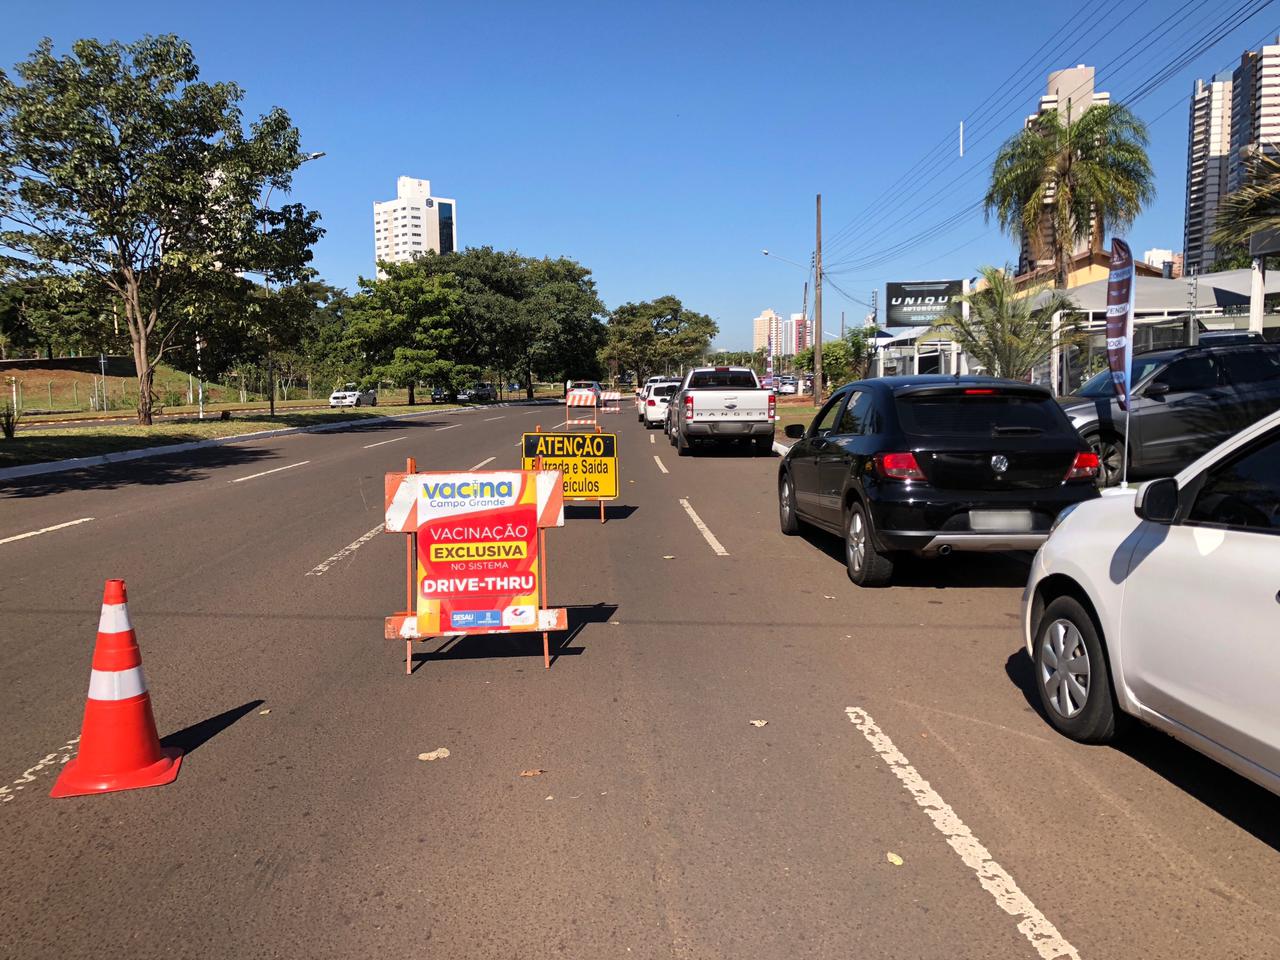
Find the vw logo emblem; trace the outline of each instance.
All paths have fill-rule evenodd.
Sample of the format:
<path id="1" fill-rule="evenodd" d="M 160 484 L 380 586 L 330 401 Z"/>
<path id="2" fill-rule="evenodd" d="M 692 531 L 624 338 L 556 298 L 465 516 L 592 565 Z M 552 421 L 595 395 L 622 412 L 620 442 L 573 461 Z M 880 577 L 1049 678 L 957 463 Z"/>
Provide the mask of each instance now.
<path id="1" fill-rule="evenodd" d="M 1004 455 L 998 454 L 991 457 L 991 466 L 993 470 L 997 475 L 1001 475 L 1005 473 L 1009 466 L 1009 459 Z"/>

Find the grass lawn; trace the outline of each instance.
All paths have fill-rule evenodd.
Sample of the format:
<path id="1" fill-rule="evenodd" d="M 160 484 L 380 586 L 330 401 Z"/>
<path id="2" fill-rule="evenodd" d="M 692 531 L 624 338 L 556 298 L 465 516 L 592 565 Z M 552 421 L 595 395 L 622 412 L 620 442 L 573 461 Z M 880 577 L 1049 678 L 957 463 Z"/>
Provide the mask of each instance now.
<path id="1" fill-rule="evenodd" d="M 795 404 L 787 403 L 778 405 L 776 409 L 778 420 L 776 426 L 778 438 L 782 443 L 791 443 L 782 434 L 787 424 L 798 423 L 808 426 L 816 414 L 817 408 L 811 404 Z"/>
<path id="2" fill-rule="evenodd" d="M 298 427 L 345 421 L 357 421 L 395 414 L 457 408 L 444 405 L 414 405 L 355 410 L 350 408 L 289 413 L 279 413 L 273 418 L 264 413 L 241 414 L 228 421 L 214 420 L 158 423 L 150 427 L 133 424 L 105 424 L 99 427 L 54 428 L 20 431 L 14 439 L 0 439 L 0 468 L 79 457 L 90 457 L 113 452 L 239 435 L 287 427 Z"/>

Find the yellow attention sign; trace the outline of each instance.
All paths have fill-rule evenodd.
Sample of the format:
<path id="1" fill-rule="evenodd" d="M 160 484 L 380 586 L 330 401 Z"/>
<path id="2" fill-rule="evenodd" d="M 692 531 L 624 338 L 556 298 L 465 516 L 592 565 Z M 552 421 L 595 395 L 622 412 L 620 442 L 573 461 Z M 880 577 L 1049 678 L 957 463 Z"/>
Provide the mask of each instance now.
<path id="1" fill-rule="evenodd" d="M 616 434 L 526 433 L 523 437 L 522 469 L 533 470 L 540 457 L 540 468 L 544 470 L 560 470 L 563 476 L 563 495 L 566 500 L 610 500 L 618 498 L 618 468 L 616 448 Z"/>

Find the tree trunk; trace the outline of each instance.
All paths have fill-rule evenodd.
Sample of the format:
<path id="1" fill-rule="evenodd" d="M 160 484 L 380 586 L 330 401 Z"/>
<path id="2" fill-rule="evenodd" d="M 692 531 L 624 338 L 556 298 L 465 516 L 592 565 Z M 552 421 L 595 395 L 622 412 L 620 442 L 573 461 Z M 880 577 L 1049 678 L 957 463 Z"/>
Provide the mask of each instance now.
<path id="1" fill-rule="evenodd" d="M 129 282 L 122 294 L 125 304 L 126 321 L 134 354 L 135 371 L 138 381 L 137 424 L 151 426 L 153 422 L 152 390 L 154 375 L 154 370 L 149 360 L 147 332 L 137 298 L 137 282 Z M 106 394 L 104 377 L 104 409 Z"/>
<path id="2" fill-rule="evenodd" d="M 415 405 L 415 382 L 411 380 L 408 384 L 408 395 L 407 399 L 409 407 Z"/>

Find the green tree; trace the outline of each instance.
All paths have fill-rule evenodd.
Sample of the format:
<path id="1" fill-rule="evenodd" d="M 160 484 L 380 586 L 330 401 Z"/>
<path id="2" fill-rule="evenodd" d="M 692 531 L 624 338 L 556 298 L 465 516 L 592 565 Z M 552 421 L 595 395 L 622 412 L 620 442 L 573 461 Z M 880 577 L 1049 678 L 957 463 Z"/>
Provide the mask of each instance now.
<path id="1" fill-rule="evenodd" d="M 381 264 L 385 276 L 376 280 L 360 279 L 360 293 L 352 299 L 346 313 L 347 324 L 345 338 L 351 353 L 361 358 L 360 368 L 366 383 L 385 381 L 408 389 L 408 403 L 415 404 L 415 387 L 420 383 L 457 387 L 463 379 L 477 376 L 480 368 L 456 361 L 458 336 L 455 325 L 459 296 L 457 281 L 449 274 L 435 275 L 420 268 L 421 261 Z"/>
<path id="2" fill-rule="evenodd" d="M 1280 231 L 1280 160 L 1266 152 L 1259 152 L 1250 159 L 1247 167 L 1248 175 L 1244 185 L 1224 199 L 1219 209 L 1215 231 L 1211 238 L 1223 260 L 1231 252 L 1237 252 L 1236 262 L 1243 266 L 1249 266 L 1248 243 L 1256 234 Z"/>
<path id="3" fill-rule="evenodd" d="M 669 295 L 650 301 L 623 304 L 611 313 L 608 323 L 608 338 L 600 356 L 606 363 L 615 363 L 619 371 L 634 371 L 640 380 L 661 372 L 670 372 L 699 361 L 709 350 L 712 338 L 718 333 L 718 326 L 709 316 L 686 309 L 677 297 Z"/>
<path id="4" fill-rule="evenodd" d="M 826 386 L 837 386 L 853 380 L 863 379 L 868 376 L 874 330 L 867 329 L 852 329 L 847 331 L 844 337 L 824 343 L 823 352 L 823 373 Z M 795 368 L 810 375 L 813 371 L 813 347 L 807 347 L 795 356 Z"/>
<path id="5" fill-rule="evenodd" d="M 1055 110 L 1040 115 L 1003 145 L 996 158 L 983 204 L 987 218 L 994 216 L 1002 229 L 1016 238 L 1028 238 L 1033 258 L 1053 260 L 1056 287 L 1066 288 L 1069 258 L 1076 245 L 1084 241 L 1101 242 L 1108 230 L 1124 230 L 1154 197 L 1154 177 L 1146 150 L 1148 140 L 1145 125 L 1127 108 L 1118 104 L 1094 104 L 1077 117 L 1065 119 Z"/>
<path id="6" fill-rule="evenodd" d="M 1054 314 L 1064 313 L 1057 335 L 1057 344 L 1069 346 L 1080 342 L 1073 313 L 1075 306 L 1069 295 L 1060 290 L 1044 288 L 1021 290 L 1007 272 L 993 266 L 980 268 L 985 283 L 978 289 L 959 296 L 960 302 L 969 304 L 969 316 L 946 315 L 934 323 L 933 330 L 952 339 L 989 375 L 1017 379 L 1026 379 L 1035 367 L 1050 357 L 1055 345 Z"/>
<path id="7" fill-rule="evenodd" d="M 129 333 L 139 384 L 138 423 L 151 423 L 154 372 L 162 357 L 177 344 L 190 316 L 179 307 L 192 290 L 202 288 L 210 274 L 256 271 L 277 282 L 293 281 L 310 258 L 310 247 L 321 234 L 317 215 L 294 203 L 270 209 L 258 200 L 267 186 L 285 193 L 300 162 L 299 135 L 285 111 L 275 108 L 245 129 L 239 104 L 243 94 L 236 84 L 202 82 L 189 44 L 168 34 L 127 44 L 86 39 L 73 42 L 69 56 L 57 57 L 48 38 L 11 75 L 0 72 L 0 212 L 9 228 L 0 232 L 0 245 L 57 272 L 83 271 L 95 278 L 110 294 Z"/>
<path id="8" fill-rule="evenodd" d="M 600 370 L 597 355 L 605 336 L 601 317 L 604 311 L 589 269 L 568 258 L 531 258 L 485 246 L 444 255 L 427 255 L 412 262 L 427 275 L 455 277 L 458 288 L 456 319 L 459 338 L 456 361 L 496 372 L 501 380 L 517 379 L 525 383 L 527 397 L 532 398 L 534 376 L 555 380 L 596 376 Z"/>

